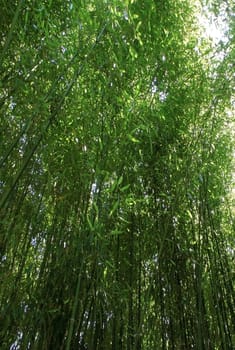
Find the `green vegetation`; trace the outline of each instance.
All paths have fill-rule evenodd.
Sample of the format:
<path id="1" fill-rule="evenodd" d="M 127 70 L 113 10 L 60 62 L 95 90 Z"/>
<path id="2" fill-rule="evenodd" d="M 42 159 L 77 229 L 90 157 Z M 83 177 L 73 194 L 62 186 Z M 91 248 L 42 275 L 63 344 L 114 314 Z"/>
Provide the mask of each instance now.
<path id="1" fill-rule="evenodd" d="M 234 234 L 233 158 L 235 25 L 235 9 L 233 1 L 207 1 L 203 8 L 199 1 L 183 0 L 90 0 L 40 0 L 5 1 L 1 3 L 0 50 L 0 162 L 1 166 L 0 191 L 0 349 L 70 350 L 74 349 L 103 350 L 231 350 L 235 347 Z M 227 24 L 227 39 L 216 44 L 203 34 L 197 19 L 201 10 L 222 17 Z"/>

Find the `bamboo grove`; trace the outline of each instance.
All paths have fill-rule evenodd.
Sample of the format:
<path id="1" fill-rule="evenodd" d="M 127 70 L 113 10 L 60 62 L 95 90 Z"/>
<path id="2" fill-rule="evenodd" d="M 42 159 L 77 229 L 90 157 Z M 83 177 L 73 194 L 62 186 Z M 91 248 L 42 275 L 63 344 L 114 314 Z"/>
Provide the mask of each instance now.
<path id="1" fill-rule="evenodd" d="M 3 0 L 1 4 L 0 43 L 0 99 L 1 123 L 0 152 L 1 156 L 0 203 L 0 349 L 33 349 L 144 350 L 163 349 L 231 350 L 235 347 L 234 240 L 234 198 L 231 194 L 233 177 L 232 158 L 233 154 L 234 64 L 234 1 L 203 2 L 184 0 L 107 1 L 103 0 L 48 0 Z M 226 39 L 214 45 L 198 25 L 198 16 L 203 11 L 224 17 L 227 27 Z"/>

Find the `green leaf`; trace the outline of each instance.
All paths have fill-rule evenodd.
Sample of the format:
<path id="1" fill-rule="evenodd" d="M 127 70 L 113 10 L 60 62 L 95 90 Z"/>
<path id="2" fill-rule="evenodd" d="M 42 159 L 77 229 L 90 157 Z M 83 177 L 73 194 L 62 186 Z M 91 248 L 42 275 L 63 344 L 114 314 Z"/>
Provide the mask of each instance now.
<path id="1" fill-rule="evenodd" d="M 112 209 L 109 214 L 109 217 L 111 217 L 117 209 L 119 205 L 119 200 L 117 200 L 114 204 Z"/>
<path id="2" fill-rule="evenodd" d="M 130 140 L 134 143 L 139 143 L 141 142 L 130 134 L 127 135 Z"/>
<path id="3" fill-rule="evenodd" d="M 123 186 L 120 190 L 121 192 L 125 192 L 130 186 L 130 184 Z"/>

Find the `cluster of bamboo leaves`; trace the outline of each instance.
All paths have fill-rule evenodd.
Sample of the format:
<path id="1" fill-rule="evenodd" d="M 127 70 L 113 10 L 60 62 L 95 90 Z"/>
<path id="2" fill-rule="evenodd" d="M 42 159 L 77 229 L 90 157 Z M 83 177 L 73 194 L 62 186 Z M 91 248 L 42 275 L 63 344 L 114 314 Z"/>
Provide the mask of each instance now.
<path id="1" fill-rule="evenodd" d="M 232 134 L 234 99 L 234 42 L 235 34 L 233 1 L 206 3 L 207 8 L 213 8 L 218 15 L 222 7 L 228 23 L 227 40 L 214 45 L 204 37 L 196 21 L 203 5 L 199 1 L 177 0 L 113 1 L 53 0 L 9 0 L 1 3 L 0 44 L 0 153 L 1 174 L 0 183 L 0 349 L 33 349 L 144 350 L 163 349 L 232 350 L 235 345 L 234 242 L 234 214 L 231 187 L 233 178 L 232 161 Z"/>

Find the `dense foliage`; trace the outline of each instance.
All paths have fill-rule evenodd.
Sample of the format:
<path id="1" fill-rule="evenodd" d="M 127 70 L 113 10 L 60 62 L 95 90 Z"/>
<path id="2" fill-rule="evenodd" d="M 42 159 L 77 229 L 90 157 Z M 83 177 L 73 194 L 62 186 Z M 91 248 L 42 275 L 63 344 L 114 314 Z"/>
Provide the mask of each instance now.
<path id="1" fill-rule="evenodd" d="M 234 98 L 234 43 L 235 33 L 233 1 L 218 1 L 205 4 L 190 0 L 62 1 L 9 0 L 1 3 L 0 44 L 1 173 L 0 224 L 0 337 L 1 349 L 63 349 L 116 350 L 191 349 L 232 350 L 235 345 L 234 240 L 233 198 L 231 194 L 232 174 L 232 134 Z M 227 24 L 227 39 L 214 45 L 197 25 L 200 11 L 222 14 Z"/>

